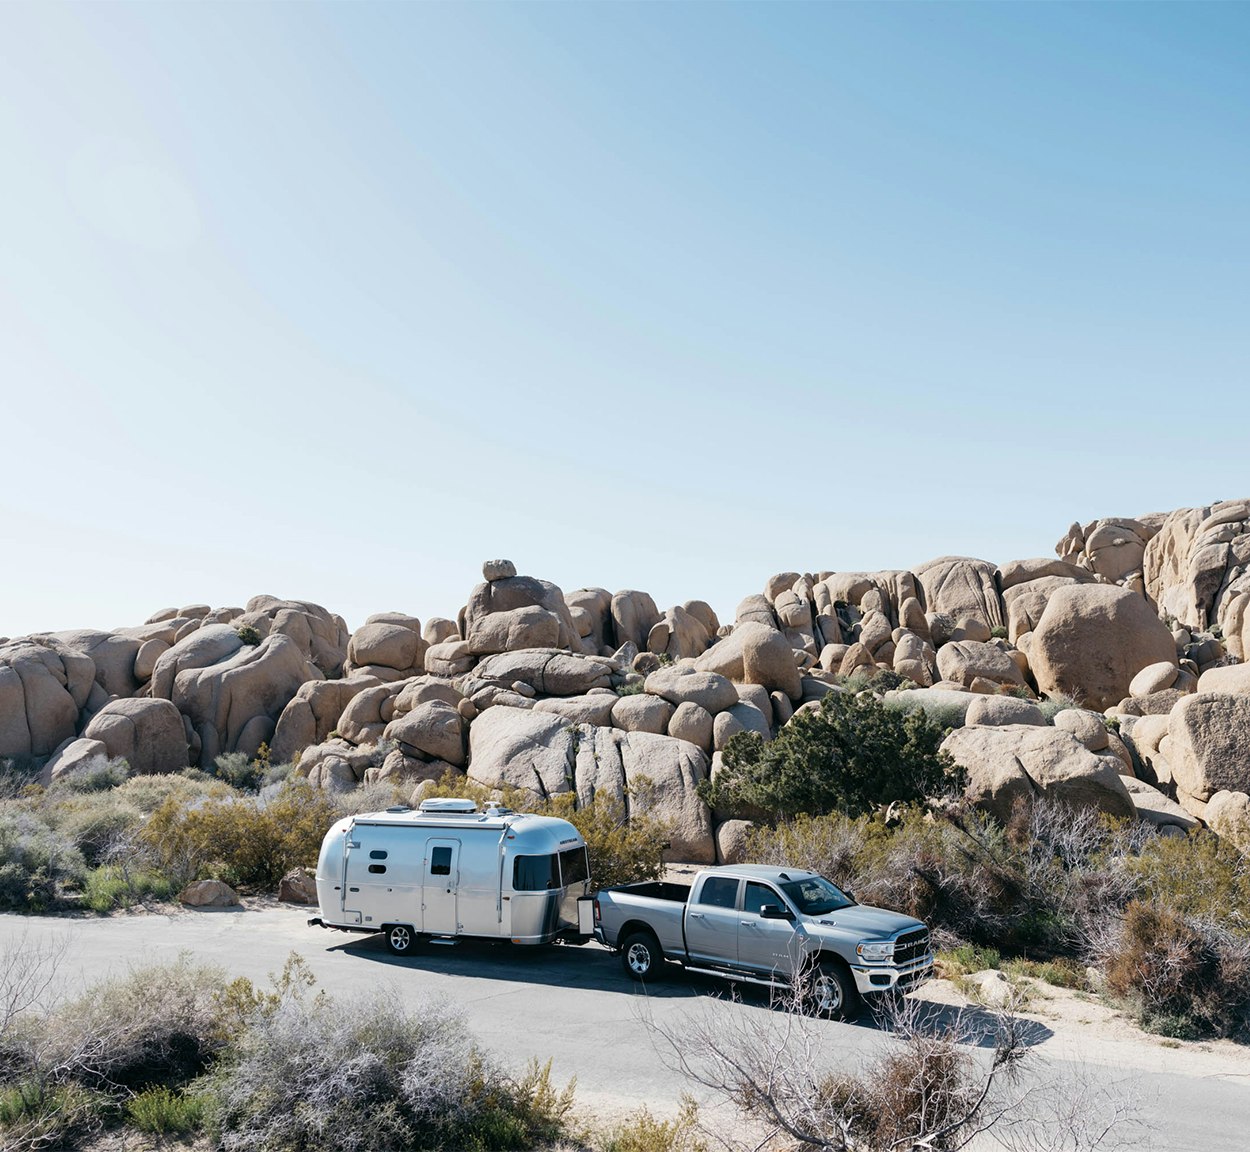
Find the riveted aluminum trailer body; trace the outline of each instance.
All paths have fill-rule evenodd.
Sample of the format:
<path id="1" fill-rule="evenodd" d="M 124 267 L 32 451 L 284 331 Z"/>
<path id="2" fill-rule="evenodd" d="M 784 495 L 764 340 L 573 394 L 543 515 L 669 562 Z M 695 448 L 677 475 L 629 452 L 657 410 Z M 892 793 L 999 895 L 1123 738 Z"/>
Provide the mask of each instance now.
<path id="1" fill-rule="evenodd" d="M 518 944 L 542 944 L 579 931 L 578 900 L 590 896 L 585 842 L 571 823 L 557 818 L 516 813 L 494 806 L 479 812 L 471 801 L 426 801 L 420 810 L 396 809 L 347 817 L 333 824 L 323 840 L 316 878 L 320 916 L 310 923 L 350 931 L 373 932 L 401 925 L 411 936 L 504 938 Z"/>

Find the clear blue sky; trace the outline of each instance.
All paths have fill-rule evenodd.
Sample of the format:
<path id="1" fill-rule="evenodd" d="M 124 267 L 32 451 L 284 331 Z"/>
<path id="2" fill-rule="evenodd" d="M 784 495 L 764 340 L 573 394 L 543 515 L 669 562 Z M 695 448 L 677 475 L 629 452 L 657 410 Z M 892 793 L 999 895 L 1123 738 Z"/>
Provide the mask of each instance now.
<path id="1" fill-rule="evenodd" d="M 136 623 L 165 604 L 238 604 L 257 591 L 320 601 L 356 626 L 373 610 L 452 615 L 492 556 L 563 585 L 646 588 L 663 605 L 704 597 L 726 616 L 773 571 L 907 567 L 948 552 L 1005 560 L 1049 553 L 1070 522 L 1249 495 L 1250 7 L 1238 4 L 58 5 L 0 5 L 0 454 L 0 633 Z"/>

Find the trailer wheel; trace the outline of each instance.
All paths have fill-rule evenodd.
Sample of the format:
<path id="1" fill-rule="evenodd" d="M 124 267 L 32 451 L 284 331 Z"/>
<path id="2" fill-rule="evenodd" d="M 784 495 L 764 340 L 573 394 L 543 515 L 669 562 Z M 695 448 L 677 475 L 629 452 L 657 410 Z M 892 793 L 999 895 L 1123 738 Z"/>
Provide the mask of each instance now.
<path id="1" fill-rule="evenodd" d="M 622 964 L 627 975 L 638 982 L 654 978 L 663 962 L 661 951 L 657 940 L 652 933 L 639 930 L 626 937 L 621 946 Z"/>
<path id="2" fill-rule="evenodd" d="M 388 948 L 395 955 L 404 956 L 412 954 L 416 948 L 416 936 L 410 925 L 396 924 L 385 927 L 384 934 Z"/>
<path id="3" fill-rule="evenodd" d="M 848 969 L 842 963 L 826 961 L 813 967 L 808 976 L 804 996 L 806 1008 L 810 1014 L 837 1020 L 852 1021 L 858 1016 L 860 1009 L 860 998 L 853 979 Z"/>

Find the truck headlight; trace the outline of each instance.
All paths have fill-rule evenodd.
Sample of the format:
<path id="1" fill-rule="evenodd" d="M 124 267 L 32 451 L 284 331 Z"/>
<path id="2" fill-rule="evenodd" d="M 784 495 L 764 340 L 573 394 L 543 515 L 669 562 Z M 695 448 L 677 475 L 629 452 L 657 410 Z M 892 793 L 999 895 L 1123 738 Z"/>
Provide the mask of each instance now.
<path id="1" fill-rule="evenodd" d="M 861 959 L 868 962 L 889 962 L 893 956 L 894 946 L 893 941 L 888 942 L 865 942 L 858 944 L 856 950 Z"/>

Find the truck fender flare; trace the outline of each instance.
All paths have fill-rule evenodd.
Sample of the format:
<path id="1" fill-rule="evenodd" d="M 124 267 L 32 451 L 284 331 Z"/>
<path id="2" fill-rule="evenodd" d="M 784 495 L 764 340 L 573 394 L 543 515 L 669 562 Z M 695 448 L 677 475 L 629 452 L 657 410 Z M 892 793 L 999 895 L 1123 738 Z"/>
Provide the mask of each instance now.
<path id="1" fill-rule="evenodd" d="M 638 919 L 632 919 L 625 922 L 618 931 L 616 939 L 617 943 L 614 950 L 619 951 L 621 944 L 631 935 L 635 933 L 644 933 L 654 939 L 661 954 L 664 952 L 658 937 L 652 926 L 644 920 Z"/>

